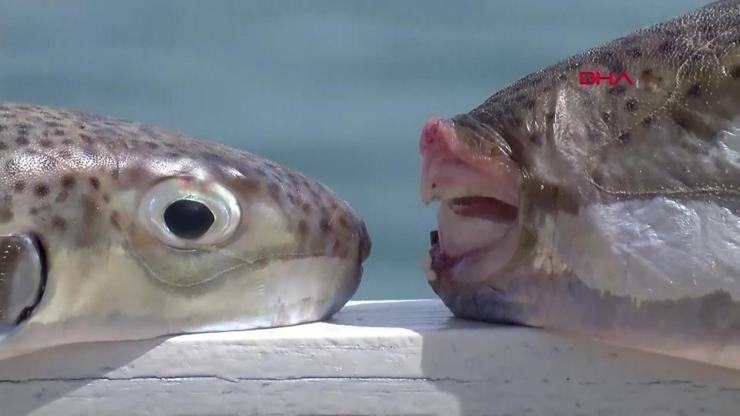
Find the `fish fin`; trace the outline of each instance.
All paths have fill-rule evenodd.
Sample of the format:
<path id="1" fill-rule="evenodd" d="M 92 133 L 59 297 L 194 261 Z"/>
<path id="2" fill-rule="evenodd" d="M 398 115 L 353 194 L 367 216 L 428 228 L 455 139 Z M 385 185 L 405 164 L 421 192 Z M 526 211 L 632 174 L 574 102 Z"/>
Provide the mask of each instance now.
<path id="1" fill-rule="evenodd" d="M 29 318 L 42 298 L 46 284 L 46 260 L 42 246 L 37 238 L 30 234 L 18 234 L 16 235 L 0 236 L 0 333 L 13 328 Z"/>

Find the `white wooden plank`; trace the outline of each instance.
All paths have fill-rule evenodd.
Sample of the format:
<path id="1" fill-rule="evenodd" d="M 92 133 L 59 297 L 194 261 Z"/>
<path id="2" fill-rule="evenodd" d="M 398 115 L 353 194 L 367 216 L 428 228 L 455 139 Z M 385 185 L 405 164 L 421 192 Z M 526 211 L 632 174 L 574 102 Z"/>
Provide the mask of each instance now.
<path id="1" fill-rule="evenodd" d="M 524 328 L 496 326 L 454 319 L 438 300 L 415 301 L 352 302 L 330 322 L 266 330 L 185 335 L 154 340 L 66 345 L 0 361 L 0 415 L 122 415 L 363 414 L 436 414 L 444 415 L 565 414 L 688 414 L 736 415 L 740 406 L 740 372 L 706 366 L 701 364 L 623 349 Z"/>

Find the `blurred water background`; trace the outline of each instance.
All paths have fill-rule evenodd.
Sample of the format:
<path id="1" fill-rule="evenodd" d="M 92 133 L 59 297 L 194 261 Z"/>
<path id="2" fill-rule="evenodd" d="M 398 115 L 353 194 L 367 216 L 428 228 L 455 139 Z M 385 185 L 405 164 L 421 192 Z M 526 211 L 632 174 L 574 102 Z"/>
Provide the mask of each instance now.
<path id="1" fill-rule="evenodd" d="M 420 266 L 428 245 L 428 232 L 435 227 L 435 208 L 422 206 L 418 194 L 419 168 L 418 137 L 422 124 L 432 115 L 449 116 L 470 110 L 500 88 L 541 67 L 644 26 L 676 16 L 705 3 L 698 0 L 545 1 L 541 0 L 475 1 L 151 1 L 0 0 L 0 100 L 59 106 L 111 115 L 166 127 L 241 148 L 290 166 L 324 182 L 346 199 L 366 220 L 374 245 L 357 299 L 433 297 Z"/>

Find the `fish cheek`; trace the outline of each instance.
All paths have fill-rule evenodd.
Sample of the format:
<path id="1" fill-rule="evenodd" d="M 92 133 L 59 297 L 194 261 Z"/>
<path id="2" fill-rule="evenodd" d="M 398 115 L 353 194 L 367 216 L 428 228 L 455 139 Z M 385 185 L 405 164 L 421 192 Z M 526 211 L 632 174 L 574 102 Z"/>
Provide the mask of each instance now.
<path id="1" fill-rule="evenodd" d="M 214 246 L 208 249 L 179 249 L 167 246 L 140 226 L 134 225 L 129 230 L 129 240 L 128 249 L 156 283 L 175 288 L 187 289 L 213 282 L 228 272 L 246 265 L 244 260 L 237 255 L 229 256 L 227 251 Z"/>

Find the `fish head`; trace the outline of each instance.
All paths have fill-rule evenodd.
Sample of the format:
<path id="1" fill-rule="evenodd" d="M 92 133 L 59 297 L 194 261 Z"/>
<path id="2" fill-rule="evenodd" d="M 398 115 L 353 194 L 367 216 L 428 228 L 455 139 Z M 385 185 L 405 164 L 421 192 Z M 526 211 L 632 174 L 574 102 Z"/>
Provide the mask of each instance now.
<path id="1" fill-rule="evenodd" d="M 351 298 L 358 286 L 371 243 L 364 223 L 348 204 L 321 182 L 253 154 L 167 130 L 117 119 L 60 109 L 4 104 L 0 108 L 0 117 L 12 120 L 4 125 L 0 140 L 5 143 L 0 180 L 0 232 L 13 255 L 0 260 L 3 273 L 11 277 L 0 283 L 0 353 L 74 342 L 140 339 L 170 334 L 275 327 L 327 319 Z"/>
<path id="2" fill-rule="evenodd" d="M 424 125 L 420 140 L 420 151 L 423 159 L 420 191 L 424 204 L 439 201 L 438 216 L 438 229 L 430 233 L 431 246 L 426 264 L 426 273 L 430 285 L 456 315 L 480 318 L 481 310 L 471 310 L 479 307 L 491 308 L 486 317 L 496 322 L 532 323 L 531 308 L 522 308 L 522 303 L 530 303 L 519 295 L 513 297 L 510 289 L 517 284 L 516 275 L 529 272 L 534 260 L 530 251 L 523 246 L 526 234 L 523 208 L 527 199 L 521 194 L 527 177 L 513 157 L 513 149 L 499 133 L 468 115 L 464 114 L 450 119 L 433 118 Z M 475 301 L 476 297 L 486 298 L 485 305 Z M 522 316 L 524 309 L 528 315 Z"/>
<path id="3" fill-rule="evenodd" d="M 370 242 L 364 223 L 344 201 L 319 182 L 272 162 L 244 153 L 213 145 L 209 150 L 199 149 L 196 154 L 185 154 L 177 160 L 152 158 L 147 161 L 150 177 L 122 200 L 129 209 L 120 211 L 117 219 L 125 248 L 157 283 L 169 289 L 197 294 L 227 289 L 232 295 L 221 294 L 221 302 L 231 302 L 230 309 L 240 316 L 275 314 L 263 326 L 275 326 L 326 318 L 338 310 L 356 291 L 362 271 L 362 262 L 369 256 Z M 239 282 L 240 288 L 229 287 L 231 281 Z"/>

